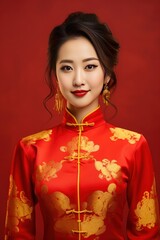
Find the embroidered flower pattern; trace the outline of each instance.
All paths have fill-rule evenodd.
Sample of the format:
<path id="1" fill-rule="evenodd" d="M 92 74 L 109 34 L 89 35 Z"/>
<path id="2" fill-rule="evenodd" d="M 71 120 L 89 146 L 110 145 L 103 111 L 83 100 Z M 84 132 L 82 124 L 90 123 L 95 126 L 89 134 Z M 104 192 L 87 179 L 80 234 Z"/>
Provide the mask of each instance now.
<path id="1" fill-rule="evenodd" d="M 95 145 L 94 142 L 89 140 L 88 137 L 84 136 L 82 136 L 80 140 L 80 154 L 79 158 L 83 158 L 83 160 L 87 160 L 93 158 L 93 156 L 89 155 L 93 152 L 95 152 L 99 150 L 99 145 Z M 65 157 L 65 158 L 70 160 L 78 158 L 78 149 L 79 139 L 78 137 L 74 137 L 70 142 L 68 142 L 67 146 L 61 146 L 60 149 L 63 152 L 68 152 L 69 154 L 70 155 Z"/>
<path id="2" fill-rule="evenodd" d="M 109 138 L 113 141 L 122 140 L 129 140 L 127 141 L 131 144 L 135 144 L 138 140 L 139 142 L 141 135 L 135 132 L 127 130 L 120 128 L 110 128 L 111 133 L 114 134 Z"/>
<path id="3" fill-rule="evenodd" d="M 115 202 L 114 199 L 116 192 L 116 184 L 112 183 L 107 186 L 106 191 L 97 190 L 91 193 L 86 201 L 81 203 L 81 212 L 80 210 L 81 218 L 81 230 L 84 232 L 82 236 L 85 238 L 89 238 L 92 236 L 98 236 L 102 234 L 106 231 L 106 227 L 104 221 L 107 215 L 108 210 L 113 211 Z M 72 203 L 68 196 L 63 193 L 58 191 L 50 194 L 48 192 L 48 188 L 45 184 L 41 189 L 41 196 L 46 206 L 48 206 L 51 212 L 55 219 L 54 224 L 54 230 L 59 233 L 70 234 L 74 230 L 78 230 L 77 219 L 78 214 L 77 207 L 77 203 Z"/>
<path id="4" fill-rule="evenodd" d="M 107 159 L 103 159 L 102 161 L 95 161 L 95 167 L 97 171 L 100 171 L 99 178 L 101 179 L 105 178 L 108 182 L 109 181 L 114 178 L 115 179 L 119 178 L 121 174 L 121 167 L 118 165 L 116 160 L 111 160 L 111 161 Z"/>
<path id="5" fill-rule="evenodd" d="M 50 135 L 52 134 L 52 130 L 46 130 L 42 131 L 38 133 L 28 136 L 22 139 L 22 143 L 23 141 L 24 143 L 29 145 L 31 144 L 35 144 L 37 140 L 43 140 L 47 142 L 50 141 Z"/>
<path id="6" fill-rule="evenodd" d="M 33 209 L 31 202 L 25 195 L 26 194 L 22 191 L 19 192 L 14 180 L 13 179 L 12 174 L 10 177 L 10 183 L 9 194 L 8 205 L 7 218 L 5 219 L 9 219 L 7 221 L 7 228 L 9 232 L 19 232 L 19 226 L 18 226 L 20 222 L 23 222 L 28 219 L 31 219 L 31 216 Z"/>
<path id="7" fill-rule="evenodd" d="M 155 198 L 155 185 L 154 183 L 150 192 L 147 191 L 145 192 L 144 193 L 141 201 L 138 202 L 137 207 L 135 211 L 135 213 L 137 218 L 136 227 L 137 231 L 141 231 L 142 229 L 146 227 L 150 229 L 154 227 L 157 220 L 156 217 L 156 213 Z"/>
<path id="8" fill-rule="evenodd" d="M 62 167 L 62 162 L 57 162 L 57 163 L 52 160 L 53 161 L 45 162 L 41 163 L 43 164 L 38 165 L 37 169 L 36 170 L 36 179 L 39 181 L 50 181 L 52 179 L 57 177 L 57 173 Z"/>

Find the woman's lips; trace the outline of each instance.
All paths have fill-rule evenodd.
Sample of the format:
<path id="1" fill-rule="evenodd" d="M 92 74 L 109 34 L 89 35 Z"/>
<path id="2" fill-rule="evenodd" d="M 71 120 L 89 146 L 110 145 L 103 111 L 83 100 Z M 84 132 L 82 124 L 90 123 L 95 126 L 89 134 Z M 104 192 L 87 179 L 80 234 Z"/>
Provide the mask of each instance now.
<path id="1" fill-rule="evenodd" d="M 88 90 L 75 90 L 77 91 L 72 91 L 72 95 L 73 94 L 78 97 L 82 97 L 88 93 Z"/>

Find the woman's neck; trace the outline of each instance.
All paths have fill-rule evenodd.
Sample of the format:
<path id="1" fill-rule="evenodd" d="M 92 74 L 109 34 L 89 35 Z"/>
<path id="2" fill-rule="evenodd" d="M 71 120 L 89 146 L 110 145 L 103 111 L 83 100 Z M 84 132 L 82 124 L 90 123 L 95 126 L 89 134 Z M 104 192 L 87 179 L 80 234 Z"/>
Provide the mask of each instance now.
<path id="1" fill-rule="evenodd" d="M 69 110 L 76 119 L 78 123 L 81 123 L 85 116 L 89 114 L 97 108 L 95 107 L 92 109 L 90 109 L 86 108 L 88 109 L 80 108 L 76 109 L 78 108 L 68 108 Z M 99 106 L 97 106 L 98 109 Z"/>

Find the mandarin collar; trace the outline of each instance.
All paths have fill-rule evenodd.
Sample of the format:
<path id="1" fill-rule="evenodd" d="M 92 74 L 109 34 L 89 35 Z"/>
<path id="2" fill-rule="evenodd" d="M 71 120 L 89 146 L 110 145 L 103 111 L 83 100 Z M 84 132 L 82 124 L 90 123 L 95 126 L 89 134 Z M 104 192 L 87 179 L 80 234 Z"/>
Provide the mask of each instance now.
<path id="1" fill-rule="evenodd" d="M 99 107 L 94 110 L 88 114 L 82 119 L 81 123 L 78 123 L 77 120 L 73 114 L 67 109 L 66 108 L 63 120 L 63 125 L 64 123 L 66 127 L 72 130 L 79 131 L 84 131 L 92 129 L 93 127 L 97 127 L 104 123 L 105 122 L 104 119 L 102 112 L 99 105 Z"/>

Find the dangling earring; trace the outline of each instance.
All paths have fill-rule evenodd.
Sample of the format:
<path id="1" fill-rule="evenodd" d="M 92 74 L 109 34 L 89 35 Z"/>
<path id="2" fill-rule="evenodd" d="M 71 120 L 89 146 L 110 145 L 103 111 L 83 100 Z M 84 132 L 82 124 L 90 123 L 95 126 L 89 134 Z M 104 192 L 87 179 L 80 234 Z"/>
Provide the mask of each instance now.
<path id="1" fill-rule="evenodd" d="M 102 92 L 102 96 L 104 104 L 107 106 L 109 105 L 110 93 L 109 89 L 107 84 L 104 84 L 103 91 Z"/>
<path id="2" fill-rule="evenodd" d="M 57 88 L 57 93 L 55 94 L 54 101 L 55 105 L 54 103 L 54 110 L 55 110 L 59 113 L 61 113 L 63 109 L 64 105 L 64 100 L 62 95 L 58 87 Z"/>

